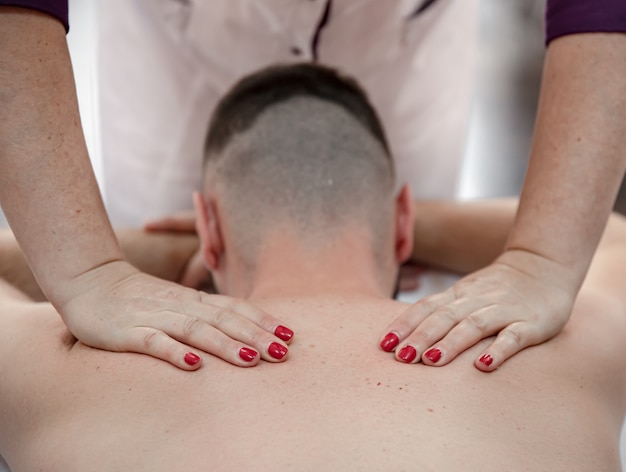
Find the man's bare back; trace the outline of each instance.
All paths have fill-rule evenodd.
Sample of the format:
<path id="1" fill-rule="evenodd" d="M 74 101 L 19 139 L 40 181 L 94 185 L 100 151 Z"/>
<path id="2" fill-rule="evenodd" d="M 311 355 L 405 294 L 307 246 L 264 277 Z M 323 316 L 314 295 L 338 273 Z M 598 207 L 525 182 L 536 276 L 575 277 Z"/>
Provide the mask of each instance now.
<path id="1" fill-rule="evenodd" d="M 125 470 L 331 470 L 570 470 L 619 471 L 617 443 L 624 413 L 626 347 L 618 333 L 626 334 L 626 319 L 622 307 L 595 293 L 582 293 L 569 326 L 556 339 L 526 351 L 489 376 L 468 366 L 480 345 L 463 355 L 469 359 L 441 368 L 401 364 L 374 347 L 381 328 L 405 308 L 395 301 L 335 295 L 296 299 L 256 300 L 259 304 L 296 328 L 298 334 L 290 348 L 290 361 L 279 365 L 265 363 L 253 369 L 241 369 L 207 355 L 203 370 L 192 374 L 179 371 L 143 355 L 107 353 L 74 342 L 49 304 L 3 306 L 0 316 L 21 318 L 11 336 L 22 337 L 22 351 L 8 371 L 13 383 L 2 386 L 2 423 L 5 428 L 0 447 L 14 471 Z"/>
<path id="2" fill-rule="evenodd" d="M 473 362 L 489 341 L 480 342 L 444 368 L 404 362 L 379 348 L 380 336 L 407 306 L 389 299 L 401 264 L 408 259 L 460 272 L 472 272 L 491 263 L 506 241 L 515 206 L 500 210 L 456 204 L 446 210 L 418 211 L 405 186 L 397 193 L 393 165 L 380 123 L 360 88 L 331 71 L 309 66 L 265 70 L 237 84 L 220 105 L 207 139 L 204 195 L 194 197 L 201 257 L 221 293 L 250 300 L 295 330 L 285 363 L 275 364 L 256 352 L 265 361 L 247 370 L 206 355 L 201 370 L 187 373 L 146 356 L 97 351 L 75 343 L 50 305 L 32 303 L 0 286 L 0 450 L 15 472 L 48 471 L 296 470 L 301 471 L 350 470 L 619 471 L 618 440 L 626 406 L 626 295 L 622 282 L 626 277 L 626 221 L 612 218 L 567 327 L 550 342 L 525 350 L 491 374 L 478 371 Z M 524 319 L 546 316 L 545 310 L 527 304 Z M 502 295 L 517 295 L 518 287 L 494 282 Z M 223 311 L 223 325 L 236 332 L 238 324 Z M 480 339 L 504 327 L 483 328 Z M 142 251 L 152 260 L 163 251 Z M 550 280 L 559 295 L 562 280 Z"/>

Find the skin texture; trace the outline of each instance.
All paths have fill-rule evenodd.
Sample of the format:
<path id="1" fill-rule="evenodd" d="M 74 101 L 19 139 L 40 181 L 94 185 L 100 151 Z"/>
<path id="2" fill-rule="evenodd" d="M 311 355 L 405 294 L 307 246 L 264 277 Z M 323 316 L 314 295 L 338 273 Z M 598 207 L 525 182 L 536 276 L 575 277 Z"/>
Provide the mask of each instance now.
<path id="1" fill-rule="evenodd" d="M 80 123 L 72 72 L 63 25 L 51 16 L 20 8 L 0 7 L 0 203 L 42 291 L 59 312 L 72 333 L 88 345 L 108 350 L 141 352 L 169 362 L 184 370 L 198 369 L 202 363 L 190 365 L 184 361 L 187 352 L 202 350 L 239 365 L 252 366 L 259 361 L 243 363 L 237 353 L 244 347 L 253 348 L 267 358 L 268 345 L 281 341 L 271 333 L 281 322 L 253 306 L 223 297 L 213 297 L 147 276 L 125 261 L 106 216 L 89 161 Z M 228 323 L 222 323 L 224 311 L 233 315 Z"/>
<path id="2" fill-rule="evenodd" d="M 233 244 L 237 207 L 214 189 L 203 198 L 196 195 L 197 225 L 202 255 L 220 289 L 281 315 L 300 332 L 290 346 L 290 362 L 272 366 L 263 361 L 258 369 L 240 369 L 207 356 L 201 359 L 209 368 L 192 375 L 145 356 L 98 351 L 72 338 L 49 304 L 34 304 L 10 286 L 0 285 L 0 329 L 7 338 L 0 348 L 0 450 L 14 470 L 114 470 L 126 467 L 135 470 L 223 470 L 280 468 L 287 470 L 414 470 L 619 470 L 618 440 L 626 406 L 626 343 L 626 299 L 621 285 L 626 265 L 626 223 L 618 217 L 612 222 L 567 327 L 553 340 L 521 354 L 489 376 L 465 367 L 462 361 L 442 370 L 390 361 L 392 355 L 374 346 L 380 328 L 398 316 L 407 306 L 389 299 L 399 265 L 412 254 L 413 206 L 405 188 L 394 198 L 379 194 L 384 213 L 348 211 L 317 229 L 311 214 L 295 216 L 308 224 L 299 226 L 287 218 L 268 226 L 254 243 L 253 260 L 241 264 L 247 248 Z M 476 226 L 459 217 L 446 220 L 464 222 L 457 227 L 439 223 L 442 233 L 457 234 L 459 240 L 436 238 L 463 254 L 472 254 L 472 263 L 486 265 L 473 254 L 489 254 L 475 234 Z M 496 213 L 480 230 L 491 232 L 485 244 L 503 245 L 510 229 Z M 282 198 L 257 206 L 257 219 L 272 218 Z M 257 121 L 261 138 L 274 128 L 268 114 Z M 468 362 L 486 348 L 487 339 L 460 356 Z M 379 238 L 374 238 L 364 221 L 388 221 L 378 226 Z M 362 196 L 349 189 L 353 203 L 359 206 Z"/>
<path id="3" fill-rule="evenodd" d="M 150 234 L 138 229 L 118 229 L 115 233 L 126 260 L 143 272 L 164 280 L 180 283 L 192 260 L 192 256 L 198 251 L 199 244 L 198 239 L 195 235 L 187 234 L 174 234 L 156 233 Z M 9 230 L 0 231 L 0 252 L 5 256 L 0 267 L 0 278 L 17 287 L 31 299 L 35 301 L 47 301 L 29 268 L 23 253 L 20 249 L 14 236 Z"/>
<path id="4" fill-rule="evenodd" d="M 137 471 L 271 469 L 314 471 L 329 468 L 337 470 L 484 470 L 619 471 L 618 439 L 626 405 L 626 344 L 626 300 L 620 283 L 626 266 L 626 223 L 618 217 L 610 225 L 567 326 L 555 339 L 521 353 L 489 376 L 465 367 L 489 341 L 484 341 L 459 356 L 463 361 L 440 369 L 389 362 L 389 354 L 373 347 L 378 331 L 407 307 L 381 295 L 371 250 L 354 242 L 364 240 L 353 227 L 337 236 L 334 247 L 322 252 L 310 252 L 295 238 L 286 245 L 272 232 L 253 283 L 242 283 L 255 303 L 284 317 L 300 333 L 290 347 L 290 362 L 273 367 L 264 362 L 254 370 L 238 369 L 209 356 L 204 358 L 206 369 L 191 375 L 138 354 L 105 352 L 89 348 L 71 337 L 49 304 L 33 304 L 5 285 L 0 286 L 0 325 L 11 341 L 0 346 L 0 399 L 0 450 L 15 472 L 34 470 L 114 470 L 130 467 Z M 445 230 L 457 229 L 452 247 L 489 252 L 473 244 L 480 240 L 462 230 L 465 224 L 456 228 L 440 225 Z M 506 239 L 506 231 L 490 235 L 489 241 Z M 348 262 L 356 257 L 363 262 L 357 270 Z M 483 217 L 488 214 L 488 205 L 481 208 Z M 43 359 L 33 366 L 31 358 Z M 489 227 L 506 227 L 498 222 Z"/>
<path id="5" fill-rule="evenodd" d="M 494 370 L 524 348 L 544 342 L 558 333 L 566 323 L 609 214 L 626 167 L 626 50 L 626 34 L 593 33 L 564 36 L 551 42 L 547 52 L 535 133 L 528 173 L 510 238 L 499 246 L 488 246 L 492 264 L 465 278 L 450 290 L 426 299 L 408 309 L 383 331 L 381 342 L 391 333 L 398 337 L 397 352 L 409 345 L 417 351 L 415 362 L 421 361 L 428 365 L 444 366 L 465 350 L 486 338 L 497 335 L 494 341 L 474 359 L 474 366 L 486 372 Z M 207 276 L 198 263 L 187 277 L 189 285 L 197 285 Z M 184 219 L 164 220 L 152 224 L 153 229 L 165 230 L 181 226 Z M 434 349 L 439 351 L 436 363 L 426 354 Z M 489 365 L 479 361 L 485 356 L 491 356 Z M 515 288 L 515 297 L 501 287 Z"/>
<path id="6" fill-rule="evenodd" d="M 383 336 L 391 332 L 399 337 L 398 351 L 408 345 L 413 346 L 425 364 L 442 366 L 450 362 L 460 353 L 484 338 L 497 334 L 496 340 L 477 356 L 474 365 L 481 370 L 492 371 L 525 347 L 541 343 L 557 334 L 565 325 L 616 196 L 626 165 L 626 57 L 626 34 L 597 34 L 568 35 L 553 41 L 547 50 L 540 102 L 529 168 L 514 226 L 501 254 L 486 268 L 465 278 L 448 291 L 426 298 L 411 308 L 388 327 Z M 437 363 L 433 363 L 425 353 L 437 348 L 442 354 Z M 478 360 L 485 355 L 490 355 L 494 361 L 488 366 Z"/>

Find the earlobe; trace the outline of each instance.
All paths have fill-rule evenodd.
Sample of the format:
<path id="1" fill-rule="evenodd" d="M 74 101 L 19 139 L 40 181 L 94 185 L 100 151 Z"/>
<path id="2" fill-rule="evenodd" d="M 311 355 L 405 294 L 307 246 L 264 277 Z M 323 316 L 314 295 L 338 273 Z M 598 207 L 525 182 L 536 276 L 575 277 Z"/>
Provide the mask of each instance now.
<path id="1" fill-rule="evenodd" d="M 412 253 L 413 248 L 414 214 L 414 209 L 413 204 L 408 186 L 404 185 L 400 191 L 396 199 L 396 236 L 395 244 L 396 258 L 399 263 L 403 263 L 409 259 Z"/>
<path id="2" fill-rule="evenodd" d="M 196 230 L 200 241 L 201 249 L 201 253 L 205 264 L 209 270 L 214 271 L 218 269 L 219 265 L 220 256 L 223 251 L 223 244 L 215 210 L 211 202 L 205 202 L 202 196 L 198 192 L 194 192 L 193 197 L 193 202 L 196 215 Z"/>

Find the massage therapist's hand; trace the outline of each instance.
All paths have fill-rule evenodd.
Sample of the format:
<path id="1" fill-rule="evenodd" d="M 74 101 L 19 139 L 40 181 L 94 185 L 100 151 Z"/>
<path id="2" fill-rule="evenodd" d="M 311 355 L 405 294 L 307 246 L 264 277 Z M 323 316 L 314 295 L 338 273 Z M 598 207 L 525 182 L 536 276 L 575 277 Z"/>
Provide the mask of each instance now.
<path id="1" fill-rule="evenodd" d="M 381 341 L 381 347 L 388 352 L 394 350 L 397 361 L 415 363 L 421 361 L 426 365 L 442 366 L 452 361 L 455 357 L 481 340 L 493 336 L 497 336 L 475 359 L 474 366 L 483 371 L 492 371 L 524 348 L 544 342 L 558 334 L 569 318 L 576 293 L 575 288 L 569 289 L 563 280 L 567 280 L 564 267 L 535 254 L 518 250 L 506 252 L 490 265 L 463 278 L 445 292 L 426 297 L 408 309 L 388 327 Z"/>
<path id="2" fill-rule="evenodd" d="M 203 351 L 236 365 L 245 367 L 257 365 L 260 358 L 272 362 L 285 360 L 289 341 L 294 334 L 278 320 L 246 302 L 228 297 L 208 294 L 194 290 L 144 274 L 124 261 L 115 261 L 96 268 L 82 275 L 72 283 L 72 291 L 57 308 L 63 315 L 64 320 L 71 332 L 82 342 L 90 346 L 111 351 L 143 353 L 168 362 L 183 370 L 195 370 L 201 366 Z"/>

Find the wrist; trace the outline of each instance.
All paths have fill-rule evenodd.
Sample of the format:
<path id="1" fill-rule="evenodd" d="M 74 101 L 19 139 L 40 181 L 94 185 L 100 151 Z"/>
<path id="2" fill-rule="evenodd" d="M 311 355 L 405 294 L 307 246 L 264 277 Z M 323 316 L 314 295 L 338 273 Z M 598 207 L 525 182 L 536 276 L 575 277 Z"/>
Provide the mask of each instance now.
<path id="1" fill-rule="evenodd" d="M 132 266 L 131 264 L 120 258 L 107 261 L 88 270 L 64 282 L 56 281 L 54 288 L 50 293 L 46 293 L 48 299 L 64 318 L 64 307 L 68 305 L 71 301 L 89 292 L 97 292 L 103 287 L 111 287 L 139 273 L 139 270 Z"/>
<path id="2" fill-rule="evenodd" d="M 508 247 L 494 262 L 494 264 L 504 265 L 512 269 L 526 274 L 542 280 L 547 284 L 559 289 L 571 299 L 575 298 L 582 283 L 583 274 L 582 276 L 570 267 L 557 261 L 551 259 L 541 254 L 522 248 L 518 248 Z"/>

